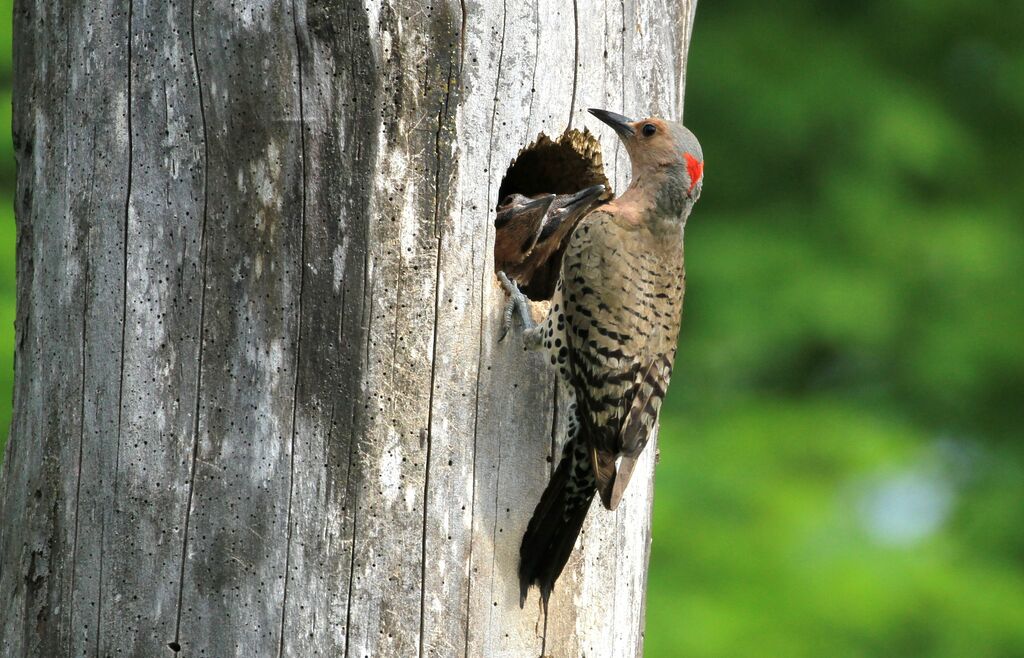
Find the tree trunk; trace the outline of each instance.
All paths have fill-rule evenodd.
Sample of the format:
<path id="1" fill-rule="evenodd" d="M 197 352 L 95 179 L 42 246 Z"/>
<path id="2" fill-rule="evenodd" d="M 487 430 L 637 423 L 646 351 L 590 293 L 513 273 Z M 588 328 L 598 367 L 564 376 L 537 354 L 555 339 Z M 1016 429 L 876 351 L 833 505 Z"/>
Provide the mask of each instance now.
<path id="1" fill-rule="evenodd" d="M 595 508 L 544 618 L 534 591 L 521 611 L 516 573 L 520 538 L 550 472 L 558 429 L 553 378 L 539 355 L 525 354 L 516 340 L 496 341 L 504 295 L 492 274 L 492 222 L 499 185 L 511 158 L 541 131 L 555 137 L 569 126 L 596 128 L 585 107 L 679 116 L 694 2 L 685 0 L 515 0 L 414 1 L 207 2 L 19 0 L 15 8 L 15 137 L 18 160 L 18 301 L 14 419 L 0 486 L 0 638 L 4 655 L 385 656 L 636 656 L 642 648 L 654 446 L 650 447 L 617 514 Z M 622 190 L 629 166 L 609 129 L 599 129 L 610 180 Z"/>

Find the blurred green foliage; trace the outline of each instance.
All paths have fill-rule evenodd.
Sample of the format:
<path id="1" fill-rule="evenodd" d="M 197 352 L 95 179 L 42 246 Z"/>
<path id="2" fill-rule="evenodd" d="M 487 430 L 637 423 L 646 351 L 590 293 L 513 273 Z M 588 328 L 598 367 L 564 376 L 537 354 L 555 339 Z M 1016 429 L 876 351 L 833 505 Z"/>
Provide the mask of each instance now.
<path id="1" fill-rule="evenodd" d="M 732 2 L 703 1 L 699 6 L 687 82 L 687 122 L 702 139 L 708 163 L 704 194 L 688 229 L 688 298 L 675 379 L 664 415 L 648 605 L 647 654 L 652 657 L 1020 658 L 1024 653 L 1024 248 L 1024 4 L 949 0 Z M 10 132 L 10 0 L 0 0 L 0 326 L 0 428 L 10 419 L 14 302 L 13 156 Z"/>
<path id="2" fill-rule="evenodd" d="M 1007 658 L 1024 656 L 1024 228 L 1024 6 L 1020 3 L 901 0 L 894 2 L 706 2 L 699 3 L 687 78 L 686 122 L 702 140 L 707 163 L 703 195 L 687 229 L 688 293 L 673 385 L 663 416 L 648 605 L 646 654 L 652 657 L 739 658 L 752 657 Z"/>

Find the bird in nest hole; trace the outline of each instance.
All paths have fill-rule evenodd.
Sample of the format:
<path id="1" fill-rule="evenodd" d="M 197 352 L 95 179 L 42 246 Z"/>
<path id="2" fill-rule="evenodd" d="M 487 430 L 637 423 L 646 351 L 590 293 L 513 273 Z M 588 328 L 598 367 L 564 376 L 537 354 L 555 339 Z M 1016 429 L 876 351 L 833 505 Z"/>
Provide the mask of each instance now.
<path id="1" fill-rule="evenodd" d="M 556 282 L 561 253 L 568 237 L 583 217 L 599 204 L 606 188 L 599 184 L 585 188 L 574 194 L 540 194 L 530 197 L 515 193 L 507 195 L 499 203 L 495 219 L 495 267 L 515 282 L 530 297 L 536 299 L 550 298 Z"/>

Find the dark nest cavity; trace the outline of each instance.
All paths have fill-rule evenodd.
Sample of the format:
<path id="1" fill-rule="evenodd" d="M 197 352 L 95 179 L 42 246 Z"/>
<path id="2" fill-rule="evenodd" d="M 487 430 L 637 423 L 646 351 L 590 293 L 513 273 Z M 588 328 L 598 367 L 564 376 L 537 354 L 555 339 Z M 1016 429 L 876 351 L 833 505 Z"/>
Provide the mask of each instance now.
<path id="1" fill-rule="evenodd" d="M 614 198 L 611 186 L 605 174 L 600 144 L 596 138 L 587 130 L 570 129 L 554 140 L 541 132 L 534 142 L 523 148 L 511 162 L 499 186 L 498 204 L 509 195 L 516 193 L 531 197 L 541 194 L 573 194 L 585 188 L 602 183 L 606 189 L 603 200 Z M 550 261 L 528 286 L 523 289 L 527 296 L 536 301 L 551 299 L 556 284 L 565 245 L 552 256 Z"/>

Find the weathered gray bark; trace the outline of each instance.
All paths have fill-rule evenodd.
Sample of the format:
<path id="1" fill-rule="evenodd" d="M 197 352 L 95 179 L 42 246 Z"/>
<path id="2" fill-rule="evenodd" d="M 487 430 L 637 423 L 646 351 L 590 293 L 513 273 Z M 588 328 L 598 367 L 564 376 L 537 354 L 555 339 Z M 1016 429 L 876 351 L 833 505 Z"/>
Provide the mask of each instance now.
<path id="1" fill-rule="evenodd" d="M 0 488 L 0 643 L 4 655 L 429 656 L 628 656 L 641 653 L 653 447 L 617 514 L 594 513 L 556 591 L 546 625 L 534 595 L 520 611 L 516 570 L 519 539 L 548 475 L 554 442 L 553 379 L 539 357 L 495 340 L 503 296 L 492 275 L 491 210 L 508 161 L 541 131 L 555 136 L 569 126 L 599 127 L 583 111 L 590 106 L 679 116 L 693 0 L 544 0 L 215 2 L 19 0 L 15 10 L 15 136 L 18 159 L 18 299 L 15 412 Z M 600 128 L 610 180 L 621 190 L 629 168 L 611 133 Z"/>

